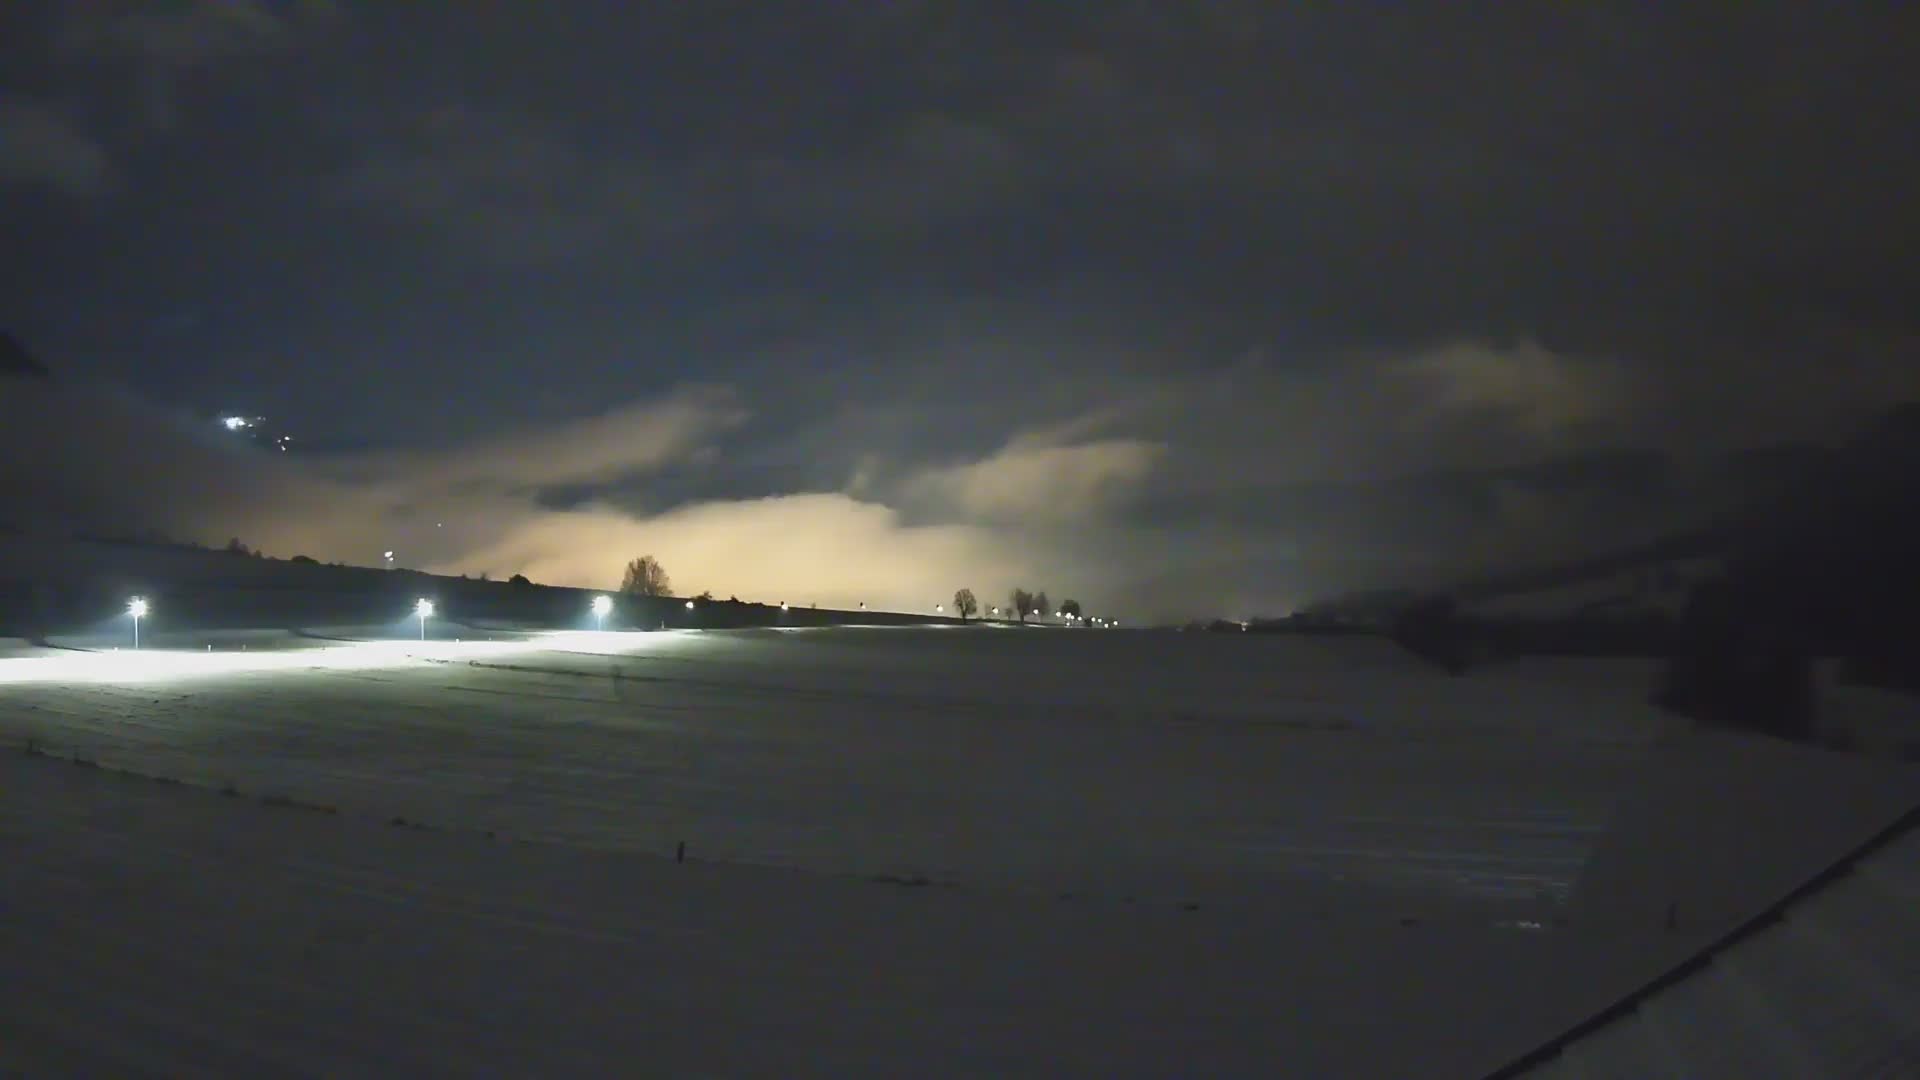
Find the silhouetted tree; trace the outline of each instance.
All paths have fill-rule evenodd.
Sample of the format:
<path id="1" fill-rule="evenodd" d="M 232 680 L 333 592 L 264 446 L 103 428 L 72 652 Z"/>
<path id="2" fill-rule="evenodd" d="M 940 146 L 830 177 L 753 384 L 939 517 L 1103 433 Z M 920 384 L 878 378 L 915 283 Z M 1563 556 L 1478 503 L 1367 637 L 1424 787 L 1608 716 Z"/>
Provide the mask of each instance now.
<path id="1" fill-rule="evenodd" d="M 1077 619 L 1084 613 L 1079 601 L 1070 598 L 1062 601 L 1060 609 L 1064 615 Z"/>
<path id="2" fill-rule="evenodd" d="M 523 574 L 516 573 L 509 578 L 508 584 L 512 586 L 529 586 L 533 583 Z"/>
<path id="3" fill-rule="evenodd" d="M 1028 614 L 1033 610 L 1034 596 L 1023 588 L 1017 587 L 1012 590 L 1010 596 L 1012 607 L 1019 620 L 1024 623 Z"/>
<path id="4" fill-rule="evenodd" d="M 1395 641 L 1415 654 L 1440 665 L 1452 675 L 1463 675 L 1467 669 L 1469 645 L 1458 615 L 1456 602 L 1450 595 L 1436 595 L 1421 599 L 1407 606 L 1393 621 L 1392 636 Z"/>
<path id="5" fill-rule="evenodd" d="M 294 563 L 312 565 L 317 565 L 317 561 L 313 558 L 302 554 L 297 554 L 288 561 Z"/>
<path id="6" fill-rule="evenodd" d="M 1038 617 L 1045 618 L 1053 610 L 1050 606 L 1048 597 L 1045 591 L 1040 591 L 1034 594 L 1032 601 L 1035 613 Z"/>
<path id="7" fill-rule="evenodd" d="M 1776 612 L 1775 604 L 1760 584 L 1720 579 L 1702 583 L 1691 590 L 1675 648 L 1654 695 L 1654 703 L 1706 725 L 1751 731 L 1795 741 L 1811 741 L 1814 736 L 1815 708 L 1811 659 L 1790 624 Z"/>
<path id="8" fill-rule="evenodd" d="M 955 592 L 953 599 L 953 606 L 964 622 L 978 612 L 979 606 L 976 598 L 971 589 L 963 587 Z"/>
<path id="9" fill-rule="evenodd" d="M 243 556 L 249 556 L 254 553 L 238 538 L 234 537 L 227 542 L 224 551 L 228 554 Z"/>
<path id="10" fill-rule="evenodd" d="M 633 560 L 626 566 L 621 591 L 629 595 L 658 597 L 672 595 L 670 579 L 657 559 L 651 555 L 645 555 Z"/>

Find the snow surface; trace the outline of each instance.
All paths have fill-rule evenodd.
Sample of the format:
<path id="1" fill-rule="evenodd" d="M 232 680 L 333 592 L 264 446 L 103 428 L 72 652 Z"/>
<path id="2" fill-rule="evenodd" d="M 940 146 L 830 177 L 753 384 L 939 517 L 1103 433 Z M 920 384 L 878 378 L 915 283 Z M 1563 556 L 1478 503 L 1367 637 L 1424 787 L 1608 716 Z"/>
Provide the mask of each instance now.
<path id="1" fill-rule="evenodd" d="M 1685 791 L 1670 724 L 1625 691 L 1604 695 L 1560 671 L 1452 680 L 1377 641 L 1343 639 L 922 629 L 481 636 L 492 640 L 358 646 L 303 637 L 278 650 L 29 655 L 0 660 L 0 739 L 206 788 L 162 784 L 40 756 L 0 753 L 0 1073 L 169 1074 L 1233 1075 L 1472 1076 L 1487 1072 L 1630 991 L 1704 942 L 1705 925 L 1669 932 L 1635 919 L 1558 922 L 1568 889 L 1641 874 L 1620 852 L 1666 851 L 1646 799 Z M 1836 766 L 1804 798 L 1840 798 L 1860 776 Z M 1607 875 L 1582 877 L 1597 844 L 1609 853 Z M 334 814 L 272 804 L 281 798 L 339 808 Z"/>
<path id="2" fill-rule="evenodd" d="M 1050 1075 L 1473 1076 L 1594 1009 L 1649 964 L 1648 956 L 1566 935 L 1524 934 L 1440 918 L 1407 925 L 1374 912 L 1317 911 L 1281 896 L 1258 914 L 878 884 L 816 874 L 487 840 L 478 834 L 397 828 L 11 753 L 0 758 L 0 865 L 7 867 L 0 922 L 0 1071 L 37 1075 Z"/>
<path id="3" fill-rule="evenodd" d="M 41 661 L 0 662 L 0 733 L 138 771 L 289 796 L 366 813 L 597 847 L 665 852 L 681 841 L 708 857 L 858 875 L 913 874 L 976 885 L 1176 900 L 1260 899 L 1271 884 L 1528 899 L 1565 894 L 1633 766 L 1663 721 L 1639 705 L 1572 696 L 1549 682 L 1447 679 L 1383 642 L 1051 631 L 1019 633 L 926 629 L 575 634 L 462 643 L 398 641 L 300 652 L 75 654 L 50 682 L 34 681 Z M 357 628 L 323 628 L 312 633 L 351 637 Z"/>
<path id="4" fill-rule="evenodd" d="M 1676 978 L 1564 1042 L 1547 1047 L 1511 1075 L 1572 1080 L 1597 1076 L 1686 1077 L 1695 1080 L 1800 1080 L 1811 1076 L 1839 1080 L 1920 1076 L 1920 827 L 1910 820 L 1859 859 L 1817 879 L 1816 886 L 1712 952 L 1702 963 L 1687 966 Z"/>
<path id="5" fill-rule="evenodd" d="M 1920 765 L 1826 751 L 1721 731 L 1701 730 L 1673 739 L 1655 755 L 1625 798 L 1584 870 L 1568 907 L 1570 917 L 1588 926 L 1658 926 L 1669 920 L 1711 934 L 1721 934 L 1833 865 L 1845 854 L 1920 803 Z"/>

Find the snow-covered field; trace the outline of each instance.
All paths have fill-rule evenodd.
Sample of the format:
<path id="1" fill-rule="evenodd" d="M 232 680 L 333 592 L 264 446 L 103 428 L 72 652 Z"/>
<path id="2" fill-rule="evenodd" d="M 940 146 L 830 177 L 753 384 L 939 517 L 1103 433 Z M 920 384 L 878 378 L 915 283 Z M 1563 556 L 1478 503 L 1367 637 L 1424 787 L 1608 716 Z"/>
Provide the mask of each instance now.
<path id="1" fill-rule="evenodd" d="M 1600 1006 L 1651 964 L 1646 950 L 1564 935 L 1519 933 L 1451 920 L 1315 909 L 1280 896 L 1262 913 L 1032 897 L 971 889 L 911 888 L 804 873 L 487 840 L 476 834 L 390 827 L 10 753 L 0 756 L 0 1074 L 34 1076 L 526 1075 L 557 1076 L 1476 1076 Z"/>
<path id="2" fill-rule="evenodd" d="M 350 645 L 351 628 L 214 643 L 158 636 L 144 655 L 0 647 L 0 739 L 56 755 L 0 754 L 0 1072 L 264 1075 L 298 1072 L 782 1075 L 1164 1075 L 1475 1076 L 1514 1058 L 1673 963 L 1832 849 L 1835 857 L 1916 791 L 1898 765 L 1718 753 L 1647 710 L 1629 675 L 1520 664 L 1486 678 L 1449 679 L 1374 640 L 983 629 L 530 635 L 442 628 L 466 640 Z M 1741 818 L 1692 815 L 1686 800 L 1718 792 L 1832 808 L 1800 819 L 1790 869 L 1772 868 L 1743 893 L 1738 860 L 1714 860 L 1709 883 L 1664 834 L 1704 848 Z M 72 757 L 201 787 L 162 784 L 58 760 Z M 1666 895 L 1688 897 L 1681 926 L 1661 926 Z"/>
<path id="3" fill-rule="evenodd" d="M 501 640 L 282 649 L 316 640 L 252 641 L 247 653 L 166 651 L 0 661 L 0 734 L 144 772 L 337 806 L 354 812 L 596 847 L 666 852 L 680 842 L 711 858 L 858 875 L 913 875 L 980 886 L 1218 902 L 1264 896 L 1272 883 L 1525 898 L 1564 893 L 1658 719 L 1638 709 L 1576 698 L 1545 682 L 1448 680 L 1380 641 L 1237 640 L 1179 634 L 851 629 L 824 631 L 493 636 Z"/>

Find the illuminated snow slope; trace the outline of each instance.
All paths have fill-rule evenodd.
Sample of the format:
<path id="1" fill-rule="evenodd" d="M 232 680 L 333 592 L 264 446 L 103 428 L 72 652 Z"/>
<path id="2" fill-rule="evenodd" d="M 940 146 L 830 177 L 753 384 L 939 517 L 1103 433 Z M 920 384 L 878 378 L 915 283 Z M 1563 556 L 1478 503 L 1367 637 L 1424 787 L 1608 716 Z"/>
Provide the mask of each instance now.
<path id="1" fill-rule="evenodd" d="M 664 852 L 681 840 L 716 858 L 863 875 L 890 872 L 1004 887 L 1224 902 L 1264 894 L 1267 885 L 1517 899 L 1565 894 L 1623 782 L 1661 721 L 1639 706 L 1568 693 L 1550 681 L 1446 679 L 1383 643 L 1053 631 L 838 630 L 533 636 L 474 642 L 305 642 L 315 648 L 60 655 L 0 661 L 0 732 L 139 770 L 293 796 L 367 813 L 602 847 Z"/>

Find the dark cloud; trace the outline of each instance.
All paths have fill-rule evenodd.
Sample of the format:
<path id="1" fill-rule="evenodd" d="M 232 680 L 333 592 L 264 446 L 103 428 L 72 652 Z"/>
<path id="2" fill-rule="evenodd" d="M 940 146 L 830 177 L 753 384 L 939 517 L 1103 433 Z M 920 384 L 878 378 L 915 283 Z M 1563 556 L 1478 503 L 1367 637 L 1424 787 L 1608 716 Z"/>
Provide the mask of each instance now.
<path id="1" fill-rule="evenodd" d="M 337 19 L 341 9 L 331 0 L 292 0 L 280 4 L 261 0 L 76 0 L 55 5 L 50 50 L 68 64 L 94 65 L 119 77 L 115 81 L 134 87 L 130 96 L 142 124 L 153 131 L 170 131 L 179 123 L 183 88 L 199 73 L 241 58 L 262 56 L 296 48 Z"/>
<path id="2" fill-rule="evenodd" d="M 1460 10 L 1450 6 L 957 2 L 698 5 L 658 2 L 614 5 L 36 4 L 0 48 L 12 121 L 5 179 L 55 192 L 119 192 L 0 210 L 33 272 L 0 314 L 65 370 L 115 379 L 170 407 L 221 408 L 245 398 L 340 452 L 304 467 L 344 509 L 323 529 L 290 510 L 258 525 L 289 543 L 340 549 L 443 511 L 481 524 L 433 553 L 441 565 L 592 579 L 613 573 L 603 547 L 674 548 L 673 572 L 723 591 L 862 591 L 906 598 L 964 583 L 996 596 L 1017 577 L 1162 612 L 1273 609 L 1323 591 L 1557 554 L 1644 535 L 1711 508 L 1717 454 L 1734 447 L 1837 436 L 1886 401 L 1920 395 L 1914 268 L 1920 79 L 1904 54 L 1920 15 L 1888 5 Z"/>
<path id="3" fill-rule="evenodd" d="M 106 149 L 56 106 L 23 96 L 0 93 L 0 182 L 0 187 L 15 185 L 44 188 L 66 196 L 86 198 L 101 195 L 113 185 L 113 169 Z"/>

